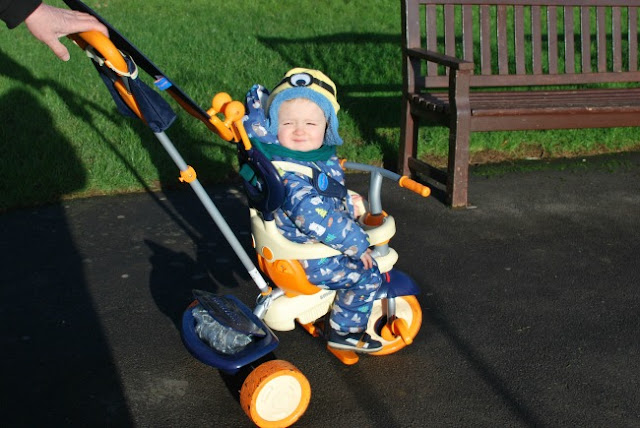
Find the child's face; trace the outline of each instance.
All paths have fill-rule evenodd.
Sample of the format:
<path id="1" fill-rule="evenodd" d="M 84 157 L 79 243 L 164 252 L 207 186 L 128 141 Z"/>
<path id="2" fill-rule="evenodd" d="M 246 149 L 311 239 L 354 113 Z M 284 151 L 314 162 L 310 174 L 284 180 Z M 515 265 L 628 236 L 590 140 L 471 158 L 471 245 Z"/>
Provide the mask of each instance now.
<path id="1" fill-rule="evenodd" d="M 320 148 L 323 144 L 327 122 L 323 112 L 319 106 L 310 100 L 303 98 L 297 98 L 289 100 L 283 102 L 278 113 L 278 140 L 283 147 L 293 150 L 306 152 Z"/>

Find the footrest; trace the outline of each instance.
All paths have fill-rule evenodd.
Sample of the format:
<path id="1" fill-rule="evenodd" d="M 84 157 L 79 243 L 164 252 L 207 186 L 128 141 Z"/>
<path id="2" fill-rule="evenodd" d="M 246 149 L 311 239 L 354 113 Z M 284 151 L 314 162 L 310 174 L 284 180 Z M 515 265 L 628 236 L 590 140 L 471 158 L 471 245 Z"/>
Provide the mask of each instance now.
<path id="1" fill-rule="evenodd" d="M 353 351 L 344 350 L 338 349 L 328 346 L 327 345 L 327 349 L 335 356 L 345 365 L 352 365 L 356 364 L 359 360 L 358 355 Z"/>

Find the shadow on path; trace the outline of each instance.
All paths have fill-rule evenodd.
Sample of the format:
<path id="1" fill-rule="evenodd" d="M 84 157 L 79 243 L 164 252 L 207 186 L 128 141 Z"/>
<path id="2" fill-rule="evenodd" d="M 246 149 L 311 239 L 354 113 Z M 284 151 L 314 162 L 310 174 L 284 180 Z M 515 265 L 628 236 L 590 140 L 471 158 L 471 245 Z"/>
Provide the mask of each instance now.
<path id="1" fill-rule="evenodd" d="M 46 107 L 40 105 L 29 91 L 13 90 L 0 96 L 0 115 L 3 119 L 3 127 L 11 125 L 18 139 L 1 138 L 0 171 L 11 171 L 16 179 L 28 186 L 39 186 L 53 204 L 47 207 L 4 214 L 0 220 L 0 247 L 2 254 L 2 277 L 0 289 L 0 333 L 3 422 L 4 426 L 131 426 L 132 422 L 114 362 L 88 289 L 82 257 L 75 245 L 63 206 L 55 200 L 83 185 L 86 174 L 69 142 L 55 131 L 55 126 Z M 43 87 L 46 83 L 35 80 L 30 72 L 0 52 L 1 74 L 37 88 Z M 21 190 L 0 185 L 0 189 L 9 200 L 19 203 Z M 40 171 L 37 182 L 27 182 L 33 170 Z M 38 145 L 37 157 L 27 150 L 28 145 Z"/>

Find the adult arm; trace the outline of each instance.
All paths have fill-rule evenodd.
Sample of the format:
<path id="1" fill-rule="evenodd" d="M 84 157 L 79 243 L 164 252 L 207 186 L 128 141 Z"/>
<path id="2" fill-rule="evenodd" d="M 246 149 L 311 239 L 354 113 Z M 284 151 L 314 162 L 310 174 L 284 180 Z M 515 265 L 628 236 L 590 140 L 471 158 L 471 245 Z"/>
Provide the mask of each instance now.
<path id="1" fill-rule="evenodd" d="M 108 29 L 94 17 L 86 13 L 54 7 L 37 1 L 35 5 L 31 3 L 37 0 L 1 0 L 2 4 L 2 18 L 11 29 L 24 20 L 25 24 L 34 37 L 44 43 L 63 61 L 67 61 L 70 56 L 66 47 L 58 39 L 75 33 L 89 31 L 99 31 L 108 37 Z"/>
<path id="2" fill-rule="evenodd" d="M 12 29 L 16 27 L 21 23 L 41 4 L 41 0 L 0 0 L 0 19 L 5 22 L 8 28 Z"/>

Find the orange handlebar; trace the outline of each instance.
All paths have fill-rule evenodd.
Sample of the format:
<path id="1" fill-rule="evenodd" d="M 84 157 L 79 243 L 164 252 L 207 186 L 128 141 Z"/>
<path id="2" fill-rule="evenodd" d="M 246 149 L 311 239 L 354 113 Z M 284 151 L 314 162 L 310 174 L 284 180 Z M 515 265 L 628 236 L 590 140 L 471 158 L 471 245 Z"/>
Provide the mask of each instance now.
<path id="1" fill-rule="evenodd" d="M 402 176 L 399 181 L 399 185 L 420 195 L 424 197 L 428 197 L 431 192 L 430 188 L 419 183 L 413 180 L 406 176 Z"/>
<path id="2" fill-rule="evenodd" d="M 241 102 L 232 100 L 231 96 L 226 93 L 222 92 L 215 95 L 212 101 L 212 106 L 207 112 L 210 117 L 210 123 L 213 124 L 219 136 L 227 141 L 242 142 L 246 150 L 250 149 L 251 145 L 242 121 L 245 113 L 245 107 Z M 219 112 L 224 116 L 224 121 L 216 116 Z"/>

